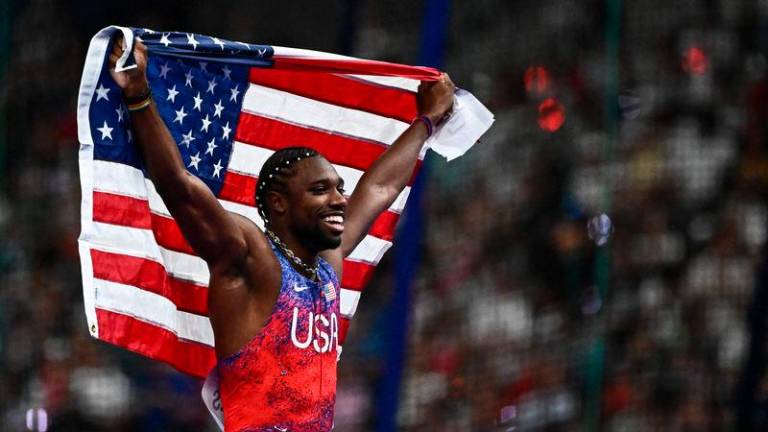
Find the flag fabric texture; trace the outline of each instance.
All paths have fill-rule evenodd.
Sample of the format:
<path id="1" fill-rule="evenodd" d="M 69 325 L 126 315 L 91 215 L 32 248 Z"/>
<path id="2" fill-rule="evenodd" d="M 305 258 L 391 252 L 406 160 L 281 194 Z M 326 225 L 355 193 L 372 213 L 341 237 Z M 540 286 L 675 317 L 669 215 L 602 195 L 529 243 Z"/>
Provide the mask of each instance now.
<path id="1" fill-rule="evenodd" d="M 81 81 L 78 105 L 79 162 L 82 191 L 80 249 L 85 311 L 91 336 L 166 363 L 193 376 L 204 377 L 215 364 L 213 333 L 207 315 L 207 287 L 209 275 L 206 263 L 192 251 L 145 171 L 131 132 L 129 115 L 107 68 L 113 37 L 122 33 L 129 45 L 136 36 L 149 48 L 147 75 L 158 111 L 172 134 L 188 171 L 203 180 L 226 210 L 245 216 L 264 227 L 255 206 L 256 179 L 263 162 L 276 150 L 295 145 L 315 148 L 333 164 L 351 192 L 366 169 L 409 125 L 417 113 L 415 93 L 420 80 L 436 80 L 440 74 L 435 69 L 356 59 L 313 51 L 229 41 L 197 34 L 107 27 L 91 40 Z M 363 241 L 344 262 L 340 292 L 325 292 L 325 296 L 340 296 L 341 306 L 340 340 L 342 344 L 362 291 L 379 260 L 391 245 L 394 229 L 411 189 L 408 185 L 391 207 L 377 218 Z M 127 50 L 125 66 L 130 67 L 131 55 Z"/>

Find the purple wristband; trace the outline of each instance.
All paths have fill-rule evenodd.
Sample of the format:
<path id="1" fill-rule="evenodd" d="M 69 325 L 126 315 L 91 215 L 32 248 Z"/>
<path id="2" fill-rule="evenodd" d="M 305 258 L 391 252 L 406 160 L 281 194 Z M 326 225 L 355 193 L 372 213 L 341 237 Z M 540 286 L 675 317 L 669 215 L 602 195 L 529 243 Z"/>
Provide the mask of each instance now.
<path id="1" fill-rule="evenodd" d="M 418 120 L 422 121 L 425 125 L 427 129 L 428 136 L 426 137 L 429 138 L 433 134 L 434 128 L 434 127 L 431 120 L 425 115 L 419 115 L 415 120 L 414 118 L 414 122 Z"/>

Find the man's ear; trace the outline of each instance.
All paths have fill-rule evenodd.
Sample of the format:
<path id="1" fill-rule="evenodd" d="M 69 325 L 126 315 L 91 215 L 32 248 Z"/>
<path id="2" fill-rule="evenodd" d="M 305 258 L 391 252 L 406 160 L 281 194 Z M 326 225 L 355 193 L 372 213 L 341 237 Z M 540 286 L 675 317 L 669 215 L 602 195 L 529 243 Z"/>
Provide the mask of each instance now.
<path id="1" fill-rule="evenodd" d="M 271 212 L 273 212 L 280 215 L 284 214 L 287 210 L 288 201 L 284 195 L 278 192 L 274 191 L 269 191 L 266 195 L 268 201 L 270 206 Z"/>

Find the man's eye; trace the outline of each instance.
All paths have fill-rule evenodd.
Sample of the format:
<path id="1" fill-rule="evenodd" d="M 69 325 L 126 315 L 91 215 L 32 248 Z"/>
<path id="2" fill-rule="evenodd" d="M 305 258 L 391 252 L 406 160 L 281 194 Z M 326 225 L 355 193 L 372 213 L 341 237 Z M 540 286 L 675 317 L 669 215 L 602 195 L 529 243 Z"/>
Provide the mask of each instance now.
<path id="1" fill-rule="evenodd" d="M 326 188 L 322 186 L 318 186 L 320 187 L 315 187 L 311 189 L 311 192 L 316 193 L 322 193 L 326 191 Z"/>
<path id="2" fill-rule="evenodd" d="M 346 191 L 344 187 L 338 187 L 337 189 L 341 194 L 345 194 Z"/>

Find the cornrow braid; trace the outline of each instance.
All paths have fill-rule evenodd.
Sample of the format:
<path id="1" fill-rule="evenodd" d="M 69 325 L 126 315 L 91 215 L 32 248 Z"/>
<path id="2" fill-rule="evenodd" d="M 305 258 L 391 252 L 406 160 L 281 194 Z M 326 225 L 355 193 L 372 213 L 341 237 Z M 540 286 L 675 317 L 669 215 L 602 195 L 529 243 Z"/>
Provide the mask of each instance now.
<path id="1" fill-rule="evenodd" d="M 281 192 L 286 192 L 287 188 L 287 182 L 295 173 L 294 167 L 295 163 L 304 159 L 321 155 L 316 150 L 305 147 L 288 147 L 277 151 L 270 156 L 265 162 L 260 171 L 258 181 L 256 192 L 256 202 L 258 211 L 264 222 L 266 227 L 269 223 L 269 216 L 267 205 L 266 194 L 270 191 Z"/>

